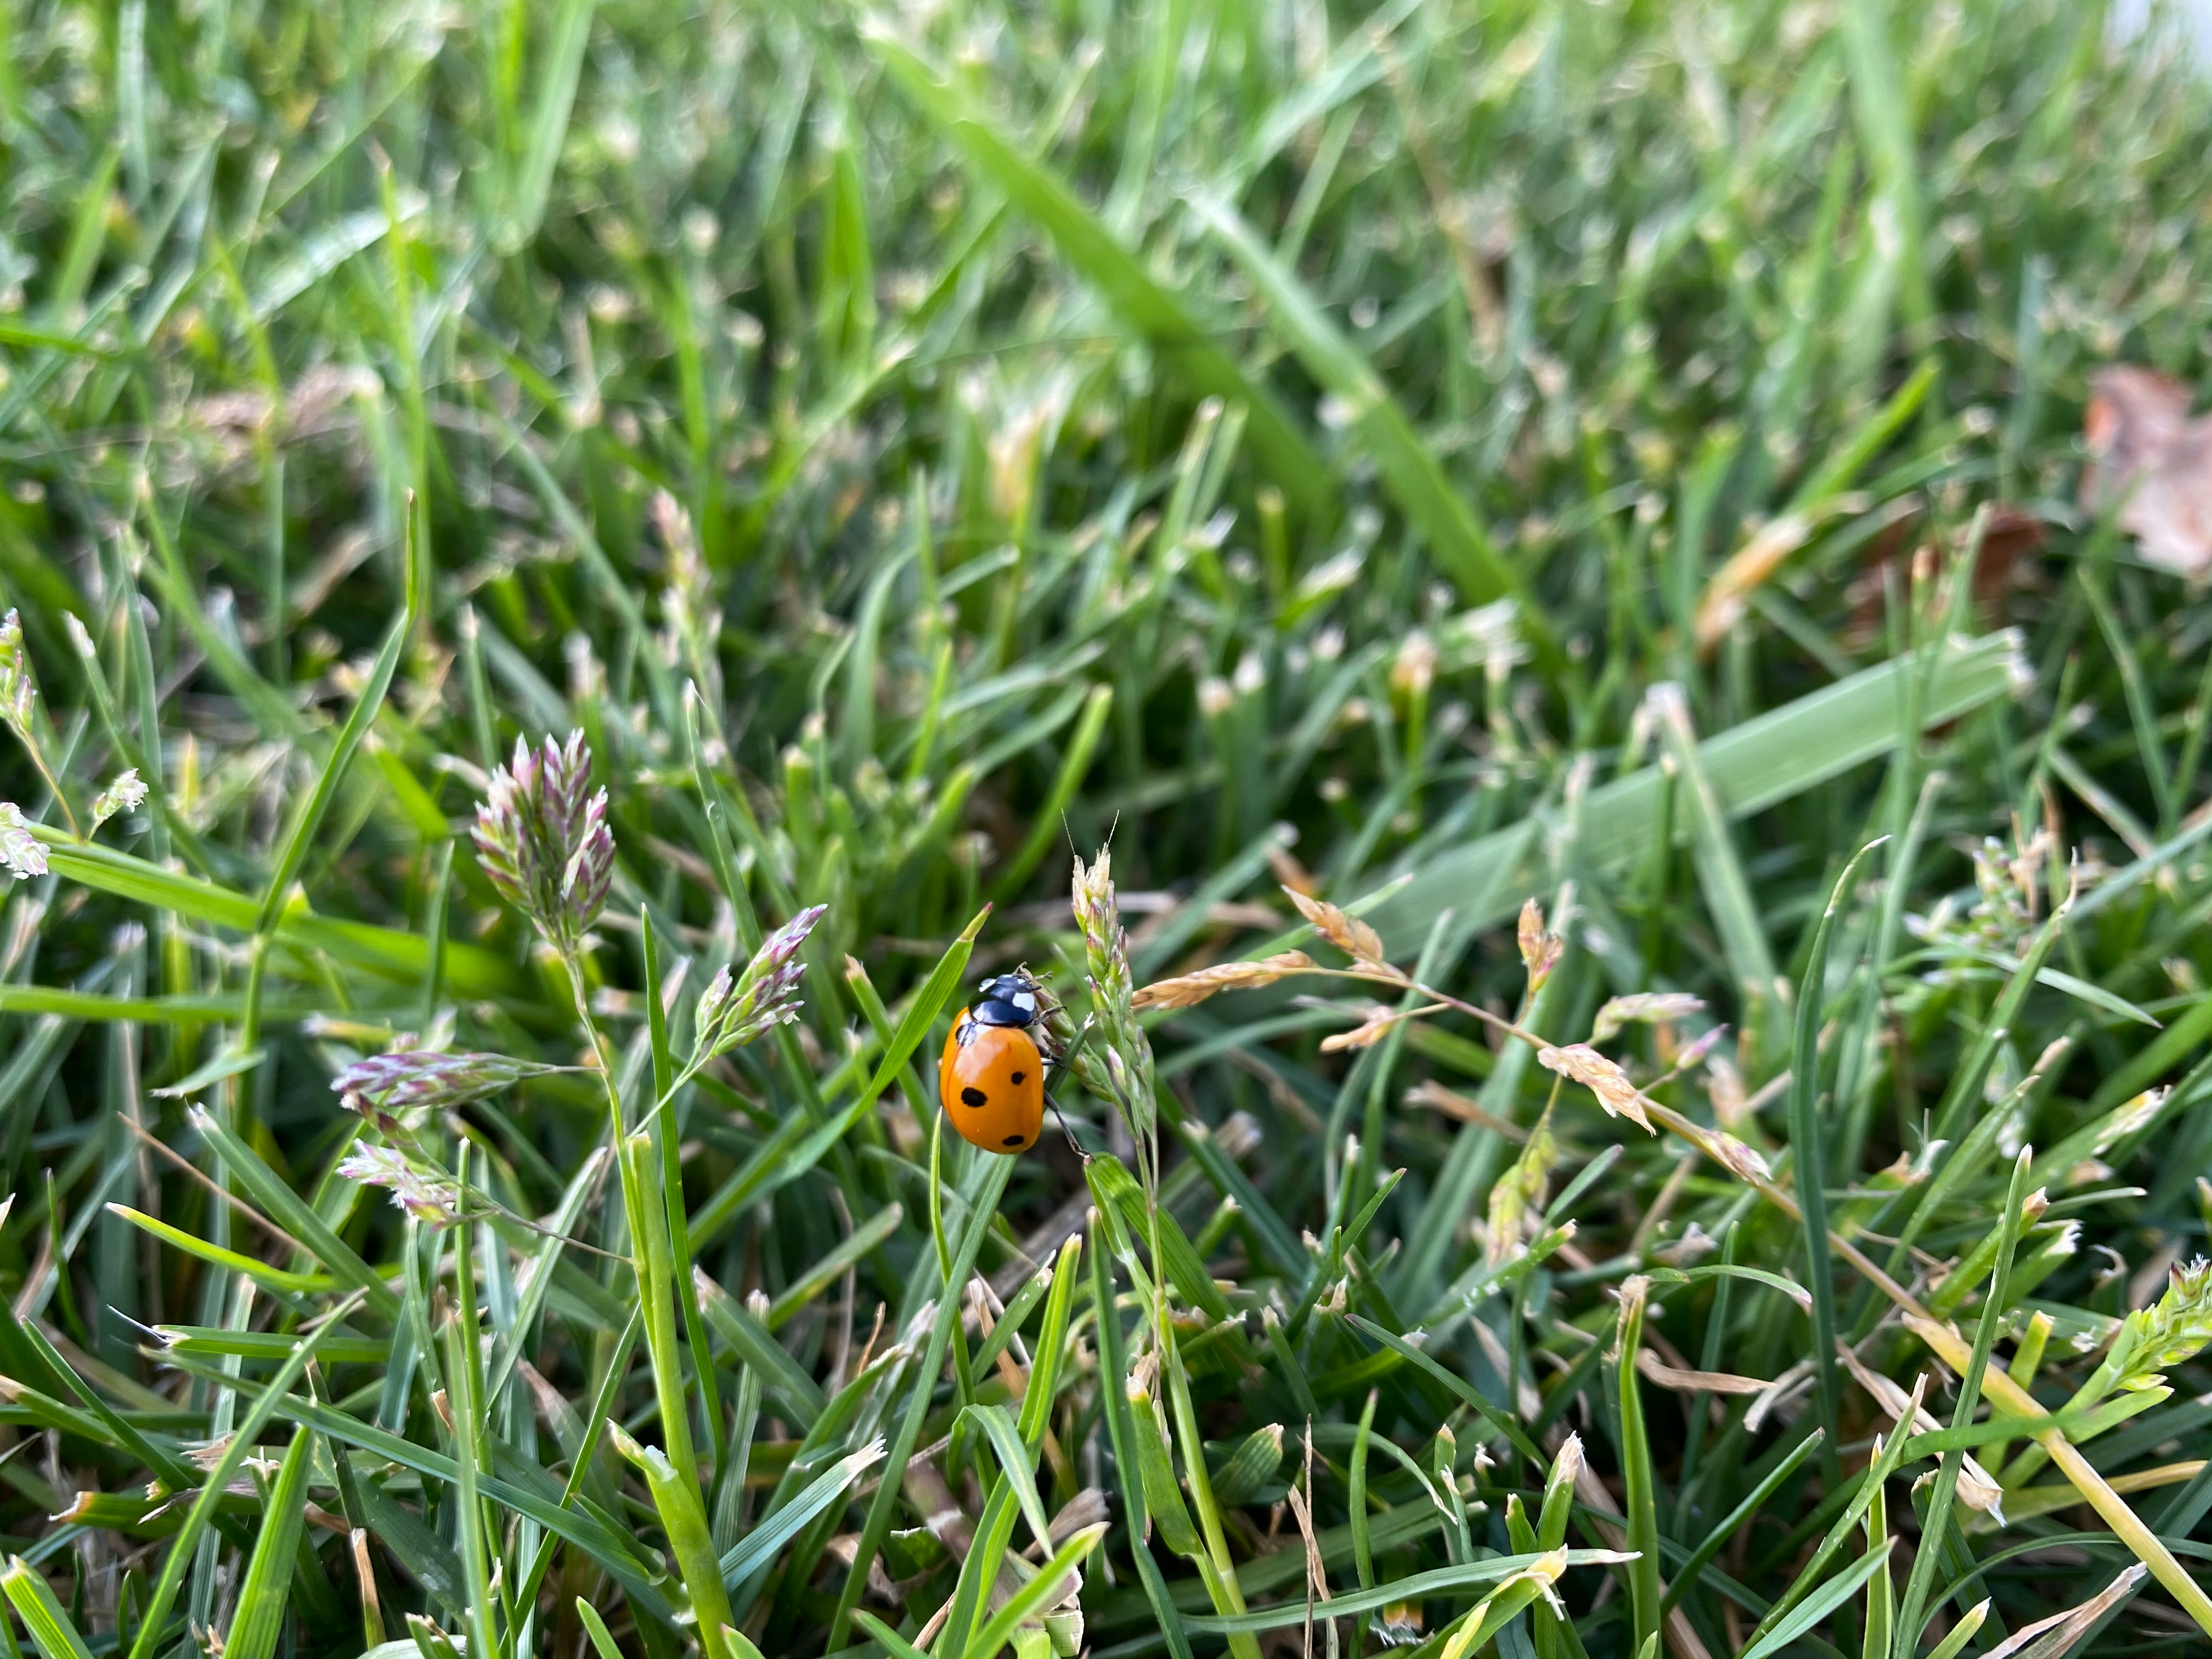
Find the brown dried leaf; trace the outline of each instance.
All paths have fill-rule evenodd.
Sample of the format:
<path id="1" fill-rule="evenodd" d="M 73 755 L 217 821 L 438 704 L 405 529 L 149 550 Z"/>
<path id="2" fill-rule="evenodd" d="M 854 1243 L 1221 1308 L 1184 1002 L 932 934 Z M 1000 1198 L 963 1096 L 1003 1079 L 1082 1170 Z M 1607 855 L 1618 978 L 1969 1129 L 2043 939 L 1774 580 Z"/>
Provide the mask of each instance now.
<path id="1" fill-rule="evenodd" d="M 1283 890 L 1301 914 L 1329 942 L 1364 965 L 1384 972 L 1395 978 L 1402 976 L 1386 962 L 1382 942 L 1374 928 L 1328 902 L 1310 896 L 1287 885 Z"/>
<path id="2" fill-rule="evenodd" d="M 2139 1562 L 2130 1564 L 2098 1595 L 2075 1607 L 2027 1626 L 1990 1650 L 1987 1659 L 2062 1659 L 2113 1606 L 2132 1592 L 2149 1569 Z"/>
<path id="3" fill-rule="evenodd" d="M 1929 1433 L 1939 1431 L 1944 1425 L 1920 1402 L 1926 1378 L 1923 1373 L 1911 1395 L 1896 1382 L 1871 1370 L 1849 1345 L 1838 1339 L 1837 1350 L 1847 1370 L 1898 1425 L 1898 1432 Z M 2002 1490 L 1992 1475 L 1970 1454 L 1964 1456 L 1956 1489 L 1957 1498 L 1978 1513 L 1996 1510 L 2003 1496 Z"/>
<path id="4" fill-rule="evenodd" d="M 1693 621 L 1696 641 L 1701 653 L 1711 651 L 1745 613 L 1750 594 L 1764 585 L 1788 556 L 1805 544 L 1814 528 L 1814 521 L 1805 514 L 1784 514 L 1760 526 L 1710 580 Z"/>
<path id="5" fill-rule="evenodd" d="M 1223 990 L 1255 988 L 1271 984 L 1285 977 L 1315 969 L 1313 960 L 1303 951 L 1289 951 L 1261 960 L 1221 963 L 1152 983 L 1134 992 L 1132 1006 L 1139 1011 L 1149 1008 L 1177 1009 L 1195 1006 Z"/>
<path id="6" fill-rule="evenodd" d="M 2119 364 L 2098 372 L 2085 422 L 2085 436 L 2092 458 L 2081 482 L 2081 504 L 2093 513 L 2121 501 L 2118 526 L 2136 537 L 2145 561 L 2194 579 L 2212 572 L 2212 416 L 2190 418 L 2191 389 L 2185 383 L 2148 368 Z"/>
<path id="7" fill-rule="evenodd" d="M 1636 1367 L 1642 1376 L 1659 1386 L 1679 1391 L 1749 1395 L 1759 1395 L 1770 1387 L 1767 1382 L 1732 1373 L 1677 1368 L 1667 1364 L 1648 1348 L 1639 1351 Z"/>
<path id="8" fill-rule="evenodd" d="M 1709 1133 L 1705 1147 L 1714 1158 L 1741 1180 L 1755 1182 L 1770 1179 L 1771 1171 L 1762 1156 L 1750 1146 L 1724 1131 L 1715 1131 Z"/>
<path id="9" fill-rule="evenodd" d="M 1590 1089 L 1609 1115 L 1628 1118 L 1649 1133 L 1656 1133 L 1647 1115 L 1640 1095 L 1622 1068 L 1586 1043 L 1576 1043 L 1561 1048 L 1544 1047 L 1538 1051 L 1538 1064 Z"/>

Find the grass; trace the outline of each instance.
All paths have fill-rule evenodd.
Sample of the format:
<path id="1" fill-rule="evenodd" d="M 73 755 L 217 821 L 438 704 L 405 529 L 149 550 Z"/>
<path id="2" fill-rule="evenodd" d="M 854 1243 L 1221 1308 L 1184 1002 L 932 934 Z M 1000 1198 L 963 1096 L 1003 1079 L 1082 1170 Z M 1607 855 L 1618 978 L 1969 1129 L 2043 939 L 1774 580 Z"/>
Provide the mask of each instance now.
<path id="1" fill-rule="evenodd" d="M 0 583 L 21 631 L 0 640 L 5 914 L 0 916 L 0 1642 L 53 1659 L 887 1654 L 1499 1653 L 1508 1659 L 2185 1651 L 2207 1635 L 2212 1226 L 2212 819 L 2203 775 L 2212 605 L 2075 503 L 2088 374 L 2124 360 L 2203 382 L 2212 334 L 2212 86 L 2087 5 L 1282 5 L 660 9 L 633 4 L 25 4 L 0 17 Z M 929 1063 L 974 981 L 1027 962 L 1065 1003 L 1059 1127 L 1011 1160 L 945 1134 Z"/>

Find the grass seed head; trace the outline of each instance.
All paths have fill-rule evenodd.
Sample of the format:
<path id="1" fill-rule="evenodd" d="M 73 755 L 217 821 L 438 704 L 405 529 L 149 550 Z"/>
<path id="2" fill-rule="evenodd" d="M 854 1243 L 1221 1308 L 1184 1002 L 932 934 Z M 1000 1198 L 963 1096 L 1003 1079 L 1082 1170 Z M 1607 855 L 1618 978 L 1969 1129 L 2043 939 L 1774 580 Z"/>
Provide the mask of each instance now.
<path id="1" fill-rule="evenodd" d="M 356 1140 L 353 1152 L 338 1165 L 337 1174 L 362 1185 L 382 1188 L 390 1193 L 392 1202 L 417 1218 L 437 1227 L 449 1226 L 459 1220 L 460 1194 L 459 1186 L 443 1174 L 424 1171 L 398 1150 Z"/>
<path id="2" fill-rule="evenodd" d="M 1222 990 L 1259 988 L 1314 969 L 1313 959 L 1300 951 L 1289 951 L 1257 961 L 1243 961 L 1218 963 L 1147 985 L 1133 994 L 1133 1006 L 1135 1010 L 1187 1008 L 1203 1002 Z"/>
<path id="3" fill-rule="evenodd" d="M 12 802 L 0 801 L 0 860 L 17 880 L 45 876 L 50 872 L 43 846 L 32 832 L 20 808 Z"/>
<path id="4" fill-rule="evenodd" d="M 1303 917 L 1332 944 L 1368 970 L 1395 981 L 1404 976 L 1388 963 L 1381 937 L 1371 926 L 1342 910 L 1340 907 L 1286 886 L 1282 889 Z"/>
<path id="5" fill-rule="evenodd" d="M 1650 1133 L 1654 1133 L 1638 1090 L 1620 1066 L 1586 1043 L 1575 1043 L 1561 1048 L 1546 1047 L 1540 1049 L 1536 1060 L 1544 1067 L 1590 1089 L 1608 1115 L 1628 1118 Z"/>
<path id="6" fill-rule="evenodd" d="M 1352 1030 L 1332 1034 L 1322 1039 L 1319 1048 L 1325 1054 L 1362 1049 L 1374 1046 L 1384 1039 L 1401 1024 L 1440 1011 L 1444 1005 L 1432 1004 L 1401 1010 L 1370 1001 L 1364 1006 L 1362 1023 Z"/>
<path id="7" fill-rule="evenodd" d="M 1514 1166 L 1492 1187 L 1487 1217 L 1487 1260 L 1493 1267 L 1523 1253 L 1522 1239 L 1530 1214 L 1541 1209 L 1558 1158 L 1558 1145 L 1552 1129 L 1552 1111 L 1547 1108 L 1539 1119 Z"/>
<path id="8" fill-rule="evenodd" d="M 1558 935 L 1546 931 L 1541 907 L 1533 895 L 1525 901 L 1519 915 L 1516 930 L 1517 946 L 1528 976 L 1527 995 L 1532 1000 L 1544 985 L 1563 954 L 1565 942 Z"/>
<path id="9" fill-rule="evenodd" d="M 18 611 L 11 607 L 0 620 L 0 717 L 26 741 L 30 741 L 30 726 L 36 693 Z"/>
<path id="10" fill-rule="evenodd" d="M 1702 1011 L 1705 1005 L 1701 998 L 1685 993 L 1642 993 L 1612 998 L 1598 1010 L 1589 1041 L 1593 1044 L 1606 1042 L 1630 1022 L 1661 1024 L 1673 1022 Z"/>
<path id="11" fill-rule="evenodd" d="M 2120 1389 L 2139 1391 L 2160 1386 L 2166 1371 L 2191 1359 L 2212 1340 L 2212 1260 L 2199 1256 L 2185 1265 L 2177 1264 L 2170 1269 L 2168 1288 L 2154 1305 L 2132 1313 L 2124 1322 L 2106 1364 Z"/>
<path id="12" fill-rule="evenodd" d="M 374 1121 L 409 1109 L 446 1109 L 488 1097 L 528 1077 L 555 1072 L 563 1068 L 485 1053 L 459 1053 L 404 1049 L 350 1062 L 337 1073 L 330 1085 L 347 1108 Z"/>
<path id="13" fill-rule="evenodd" d="M 798 951 L 827 908 L 818 904 L 803 908 L 764 940 L 739 975 L 733 977 L 725 964 L 699 999 L 695 1018 L 695 1064 L 747 1044 L 777 1025 L 795 1022 L 804 1004 L 795 995 L 805 969 Z"/>
<path id="14" fill-rule="evenodd" d="M 1139 1143 L 1148 1142 L 1154 1127 L 1153 1062 L 1149 1041 L 1136 1018 L 1127 934 L 1120 921 L 1109 852 L 1103 849 L 1088 868 L 1077 860 L 1072 884 L 1072 909 L 1085 943 L 1085 962 L 1108 1097 Z"/>
<path id="15" fill-rule="evenodd" d="M 549 735 L 537 753 L 519 738 L 511 763 L 495 770 L 487 797 L 479 805 L 472 836 L 485 873 L 503 896 L 527 916 L 550 944 L 565 956 L 574 956 L 605 904 L 612 873 L 615 848 L 606 821 L 607 793 L 588 793 L 592 756 L 579 729 L 559 744 Z"/>
<path id="16" fill-rule="evenodd" d="M 94 829 L 110 818 L 137 809 L 148 799 L 148 789 L 135 768 L 124 770 L 96 797 L 92 805 L 93 825 Z"/>

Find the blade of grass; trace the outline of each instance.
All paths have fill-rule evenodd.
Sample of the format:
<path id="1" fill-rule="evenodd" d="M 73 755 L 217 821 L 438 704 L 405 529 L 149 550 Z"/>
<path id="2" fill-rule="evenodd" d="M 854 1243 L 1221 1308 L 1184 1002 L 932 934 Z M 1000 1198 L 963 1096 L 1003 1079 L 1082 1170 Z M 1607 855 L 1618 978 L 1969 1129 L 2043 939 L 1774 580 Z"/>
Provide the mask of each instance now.
<path id="1" fill-rule="evenodd" d="M 1181 300 L 1158 283 L 1068 185 L 1012 142 L 953 85 L 878 24 L 864 23 L 860 37 L 890 71 L 892 78 L 965 156 L 969 165 L 1045 228 L 1067 260 L 1102 291 L 1127 327 L 1177 365 L 1196 391 L 1246 408 L 1252 447 L 1263 458 L 1274 482 L 1305 520 L 1324 522 L 1331 516 L 1334 496 L 1331 471 L 1267 391 L 1251 380 L 1190 316 Z"/>
<path id="2" fill-rule="evenodd" d="M 2008 1305 L 2008 1281 L 2021 1230 L 2033 1150 L 2024 1146 L 2015 1158 L 2002 1224 L 2001 1237 L 1969 1364 L 1961 1376 L 1951 1425 L 1956 1431 L 1972 1425 L 1980 1397 L 1980 1383 Z M 1944 1451 L 1930 1493 L 1921 1538 L 1895 1624 L 1895 1659 L 1910 1659 L 1917 1650 L 1942 1554 L 1943 1534 L 1951 1521 L 1953 1498 L 1966 1453 L 1962 1446 Z"/>
<path id="3" fill-rule="evenodd" d="M 1393 495 L 1469 603 L 1479 605 L 1510 598 L 1516 605 L 1516 626 L 1547 676 L 1558 676 L 1565 664 L 1554 629 L 1519 572 L 1509 564 L 1376 372 L 1231 207 L 1219 198 L 1201 195 L 1188 199 L 1189 209 L 1231 254 L 1264 294 L 1304 366 L 1324 387 L 1350 407 L 1363 443 Z"/>
<path id="4" fill-rule="evenodd" d="M 901 1418 L 875 1497 L 872 1500 L 832 1621 L 829 1643 L 832 1650 L 841 1643 L 868 1571 L 888 1532 L 908 1462 L 913 1454 L 959 1314 L 953 1302 L 971 1272 L 984 1235 L 1014 1165 L 1012 1158 L 991 1158 L 947 1273 L 942 1280 L 913 1395 Z"/>
<path id="5" fill-rule="evenodd" d="M 1726 817 L 1734 821 L 1790 799 L 1894 746 L 1897 675 L 1917 671 L 1908 659 L 1881 665 L 1701 741 L 1700 759 Z M 1428 860 L 1403 887 L 1365 915 L 1395 956 L 1418 950 L 1439 908 L 1453 908 L 1460 927 L 1473 933 L 1510 917 L 1540 876 L 1542 849 L 1533 825 L 1520 825 L 1473 840 Z M 1583 803 L 1579 846 L 1592 865 L 1603 869 L 1626 860 L 1645 846 L 1662 791 L 1662 769 L 1654 766 L 1592 790 Z M 2019 646 L 2011 635 L 1995 635 L 1952 646 L 1941 653 L 1922 714 L 1926 726 L 1953 720 L 2008 693 L 2014 686 Z"/>
<path id="6" fill-rule="evenodd" d="M 0 1571 L 0 1585 L 43 1659 L 94 1659 L 89 1648 L 66 1611 L 61 1606 L 44 1576 L 19 1555 L 10 1555 L 5 1571 Z"/>
<path id="7" fill-rule="evenodd" d="M 1768 1500 L 1818 1448 L 1825 1432 L 1816 1427 L 1795 1446 L 1694 1548 L 1669 1585 L 1662 1603 L 1662 1612 L 1668 1611 L 1694 1584 L 1704 1568 L 1735 1533 L 1764 1507 Z"/>
<path id="8" fill-rule="evenodd" d="M 1838 1444 L 1840 1423 L 1841 1383 L 1835 1352 L 1837 1329 L 1832 1263 L 1827 1243 L 1826 1123 L 1820 1109 L 1819 1040 L 1828 962 L 1835 918 L 1845 902 L 1858 866 L 1881 841 L 1861 847 L 1838 876 L 1817 923 L 1803 978 L 1799 985 L 1790 1073 L 1791 1159 L 1807 1252 L 1808 1289 L 1811 1295 L 1812 1358 L 1821 1413 L 1824 1475 L 1832 1491 L 1842 1484 Z"/>
<path id="9" fill-rule="evenodd" d="M 1637 1363 L 1641 1345 L 1648 1280 L 1633 1276 L 1622 1284 L 1616 1340 L 1616 1377 L 1627 1549 L 1636 1554 L 1629 1573 L 1633 1638 L 1640 1650 L 1659 1638 L 1662 1616 L 1656 1500 L 1649 1432 L 1643 1413 Z"/>
<path id="10" fill-rule="evenodd" d="M 1063 1593 L 1071 1573 L 1103 1540 L 1108 1529 L 1107 1522 L 1099 1522 L 1079 1530 L 1055 1552 L 1042 1571 L 997 1610 L 963 1650 L 966 1659 L 989 1659 L 1002 1649 L 1022 1621 L 1036 1616 Z"/>
<path id="11" fill-rule="evenodd" d="M 149 1659 L 160 1638 L 186 1568 L 225 1489 L 284 1396 L 306 1370 L 323 1340 L 362 1298 L 358 1291 L 348 1296 L 319 1329 L 300 1341 L 270 1383 L 250 1407 L 198 1494 L 164 1561 L 161 1571 L 148 1599 L 137 1634 L 130 1649 L 130 1659 Z"/>
<path id="12" fill-rule="evenodd" d="M 1533 1465 L 1542 1466 L 1547 1461 L 1512 1416 L 1487 1401 L 1473 1386 L 1403 1338 L 1358 1315 L 1346 1315 L 1347 1322 L 1384 1347 L 1398 1352 L 1473 1408 L 1492 1431 L 1502 1436 Z"/>
<path id="13" fill-rule="evenodd" d="M 296 1430 L 269 1494 L 224 1647 L 225 1655 L 246 1659 L 270 1659 L 282 1631 L 295 1559 L 304 1528 L 308 1474 L 313 1465 L 315 1437 L 308 1430 Z"/>
<path id="14" fill-rule="evenodd" d="M 1790 1644 L 1806 1637 L 1819 1622 L 1838 1609 L 1887 1566 L 1891 1546 L 1886 1543 L 1881 1548 L 1870 1550 L 1852 1567 L 1826 1582 L 1816 1591 L 1792 1607 L 1788 1613 L 1745 1649 L 1739 1659 L 1764 1659 L 1785 1650 Z"/>

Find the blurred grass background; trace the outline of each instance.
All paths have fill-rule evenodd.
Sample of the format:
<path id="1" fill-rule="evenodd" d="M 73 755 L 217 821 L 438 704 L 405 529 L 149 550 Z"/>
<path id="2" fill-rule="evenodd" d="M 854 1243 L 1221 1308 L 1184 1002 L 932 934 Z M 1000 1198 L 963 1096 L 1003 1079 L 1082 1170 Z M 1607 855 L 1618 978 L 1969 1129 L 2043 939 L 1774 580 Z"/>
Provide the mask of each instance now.
<path id="1" fill-rule="evenodd" d="M 445 1235 L 333 1172 L 361 1130 L 330 1091 L 333 1072 L 401 1039 L 572 1064 L 583 1051 L 564 982 L 501 908 L 462 835 L 488 772 L 520 736 L 585 731 L 621 854 L 591 960 L 598 1016 L 647 1066 L 648 915 L 665 974 L 687 969 L 680 1000 L 803 904 L 829 914 L 808 949 L 805 1023 L 689 1090 L 673 1121 L 685 1251 L 729 1292 L 727 1329 L 694 1322 L 726 1548 L 864 1443 L 900 1386 L 880 1376 L 803 1456 L 804 1432 L 883 1306 L 895 1334 L 987 1180 L 1007 1183 L 982 1253 L 1003 1297 L 1082 1224 L 1088 1194 L 1056 1136 L 1007 1174 L 927 1143 L 935 1090 L 911 1066 L 878 1113 L 861 1082 L 939 956 L 986 900 L 997 906 L 969 966 L 1054 971 L 1079 1013 L 1083 959 L 1058 895 L 1069 854 L 1111 844 L 1138 980 L 1273 947 L 1296 921 L 1279 883 L 1371 908 L 1394 956 L 1500 1014 L 1521 1006 L 1522 969 L 1503 926 L 1532 893 L 1569 951 L 1532 1027 L 1568 1043 L 1613 996 L 1694 994 L 1705 1011 L 1608 1044 L 1641 1081 L 1717 1020 L 1729 1029 L 1661 1097 L 1762 1150 L 1791 1184 L 1814 1128 L 1831 1221 L 1938 1287 L 2006 1214 L 2011 1157 L 2024 1143 L 2051 1206 L 2031 1223 L 1993 1340 L 2047 1314 L 2054 1407 L 2202 1247 L 2212 1164 L 2204 732 L 2212 610 L 2076 501 L 2088 376 L 2115 361 L 2203 383 L 2212 349 L 2212 94 L 2156 32 L 2119 48 L 2087 3 L 843 7 L 22 0 L 0 13 L 0 587 L 19 610 L 40 696 L 0 789 L 42 828 L 51 875 L 14 883 L 0 920 L 0 1525 L 101 1655 L 228 1631 L 241 1613 L 244 1533 L 206 1534 L 168 1626 L 138 1620 L 167 1527 L 135 1491 L 246 1411 L 247 1336 L 295 1331 L 337 1293 L 258 1279 L 233 1256 L 308 1270 L 239 1207 L 272 1197 L 192 1121 L 191 1104 L 404 1291 L 421 1354 L 327 1360 L 334 1411 L 434 1450 L 451 1437 L 432 1399 L 431 1298 Z M 1350 1055 L 1321 1052 L 1358 1000 L 1278 987 L 1152 1030 L 1171 1135 L 1159 1201 L 1228 1290 L 1195 1370 L 1205 1439 L 1291 1434 L 1231 1528 L 1255 1587 L 1295 1595 L 1304 1571 L 1285 1502 L 1309 1415 L 1328 1583 L 1386 1583 L 1507 1552 L 1506 1492 L 1542 1477 L 1361 1334 L 1351 1311 L 1397 1332 L 1449 1316 L 1428 1350 L 1532 1431 L 1572 1425 L 1672 1577 L 1749 1495 L 1678 1601 L 1697 1641 L 1737 1652 L 1856 1492 L 1887 1421 L 1771 1288 L 1715 1278 L 1653 1304 L 1669 1364 L 1818 1379 L 1753 1425 L 1750 1396 L 1647 1390 L 1632 1435 L 1616 1367 L 1610 1289 L 1631 1272 L 1728 1258 L 1806 1279 L 1802 1231 L 1713 1166 L 1560 1098 L 1559 1182 L 1624 1147 L 1554 1218 L 1577 1225 L 1570 1255 L 1485 1280 L 1494 1183 L 1516 1160 L 1553 1081 L 1455 1013 Z M 544 1388 L 509 1373 L 487 1409 L 556 1497 L 581 1417 L 650 1414 L 620 1216 L 562 1223 L 611 1256 L 573 1253 L 540 1327 L 515 1278 L 543 1237 L 482 1248 L 486 1316 Z M 438 1480 L 324 1423 L 295 1493 L 368 1536 L 383 1614 L 456 1628 L 465 1506 Z M 1968 1650 L 2087 1599 L 2130 1559 L 2104 1519 L 2014 1504 L 2014 1526 L 1949 1534 L 1940 1583 L 1996 1600 Z M 1117 1525 L 1085 1593 L 1096 1650 L 1224 1638 L 1164 1622 L 1136 1584 L 1093 1324 L 1057 1374 L 1054 1506 L 1113 1488 Z M 547 1218 L 605 1135 L 596 1087 L 551 1074 L 440 1121 L 515 1213 Z M 859 1638 L 836 1614 L 863 1499 L 834 1493 L 741 1581 L 744 1629 L 769 1653 Z M 2203 1370 L 2092 1449 L 2180 1553 L 2210 1500 Z M 593 1634 L 658 1659 L 686 1640 L 571 1540 L 547 1610 L 513 1609 L 497 1639 L 565 1655 Z M 364 1644 L 347 1538 L 311 1528 L 287 1599 L 263 1577 L 246 1658 Z M 1658 1627 L 1625 1569 L 1573 1568 L 1577 1630 L 1524 1610 L 1494 1640 L 1632 1656 Z M 951 1591 L 920 1530 L 927 1488 L 898 1518 L 890 1573 L 910 1637 Z M 1400 1531 L 1355 1548 L 1346 1460 L 1387 1436 L 1427 1462 L 1372 1472 Z M 1908 1389 L 1926 1357 L 1841 1279 L 1827 1319 Z M 2161 1591 L 2100 1613 L 2101 1651 L 2201 1639 Z M 73 833 L 94 792 L 135 766 L 152 799 L 88 843 Z M 1863 1589 L 1793 1640 L 1894 1642 Z M 1814 924 L 1846 860 L 1861 865 L 1803 1024 Z M 1437 1425 L 1455 1408 L 1470 1485 L 1455 1522 L 1432 1473 Z M 530 1528 L 494 1498 L 489 1543 L 512 1586 L 531 1565 Z M 1415 1626 L 1437 1632 L 1474 1594 L 1409 1599 Z M 147 1328 L 211 1332 L 197 1372 Z M 1096 1105 L 1063 1096 L 1085 1146 L 1118 1133 Z M 1841 1435 L 1754 1490 L 1838 1410 Z M 956 1439 L 939 1482 L 996 1467 Z"/>

